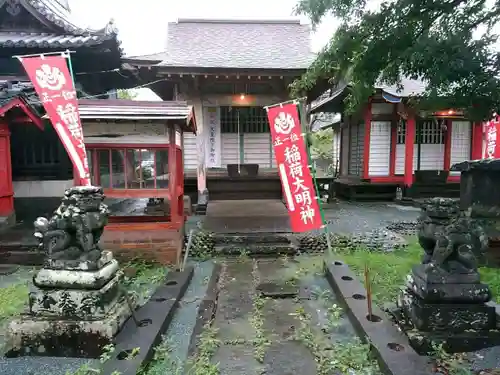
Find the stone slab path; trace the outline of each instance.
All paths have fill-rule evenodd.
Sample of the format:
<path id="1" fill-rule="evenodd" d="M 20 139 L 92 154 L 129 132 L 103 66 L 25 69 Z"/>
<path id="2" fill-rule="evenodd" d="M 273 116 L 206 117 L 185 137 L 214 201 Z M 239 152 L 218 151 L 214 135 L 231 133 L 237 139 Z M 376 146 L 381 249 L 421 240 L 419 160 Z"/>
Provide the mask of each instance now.
<path id="1" fill-rule="evenodd" d="M 227 201 L 217 201 L 209 202 L 206 217 L 204 221 L 204 229 L 218 233 L 238 233 L 261 232 L 290 232 L 288 213 L 286 208 L 281 200 L 247 200 L 243 201 L 231 200 Z"/>
<path id="2" fill-rule="evenodd" d="M 263 298 L 256 290 L 260 284 L 274 283 L 283 284 L 284 280 L 294 278 L 298 270 L 290 266 L 294 264 L 284 259 L 234 260 L 224 260 L 219 286 L 218 308 L 212 325 L 219 330 L 217 336 L 221 344 L 212 359 L 212 363 L 218 363 L 220 375 L 240 374 L 245 375 L 265 375 L 318 374 L 314 353 L 299 336 L 301 324 L 298 312 L 302 310 L 310 314 L 312 324 L 321 333 L 321 318 L 326 312 L 327 308 L 316 306 L 310 292 L 315 288 L 327 290 L 326 284 L 321 285 L 313 279 L 301 281 L 301 285 L 297 285 L 298 295 L 294 298 Z M 342 335 L 344 340 L 349 340 L 355 336 L 352 329 L 346 329 Z M 328 340 L 327 334 L 323 339 Z"/>

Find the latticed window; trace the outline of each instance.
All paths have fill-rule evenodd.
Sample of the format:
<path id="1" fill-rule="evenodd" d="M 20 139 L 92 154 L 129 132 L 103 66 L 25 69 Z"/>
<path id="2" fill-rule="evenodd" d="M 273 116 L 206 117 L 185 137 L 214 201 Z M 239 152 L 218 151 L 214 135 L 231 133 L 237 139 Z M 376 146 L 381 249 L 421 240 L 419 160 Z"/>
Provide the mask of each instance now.
<path id="1" fill-rule="evenodd" d="M 443 129 L 441 123 L 442 120 L 426 120 L 418 123 L 416 134 L 416 143 L 421 144 L 444 144 L 445 139 Z"/>
<path id="2" fill-rule="evenodd" d="M 168 148 L 149 149 L 129 148 L 93 148 L 91 145 L 87 150 L 92 183 L 107 189 L 160 189 L 167 188 L 169 179 L 168 166 Z"/>
<path id="3" fill-rule="evenodd" d="M 440 122 L 433 120 L 427 120 L 418 122 L 416 127 L 415 144 L 444 144 L 444 133 Z M 401 121 L 398 123 L 397 134 L 397 144 L 404 144 L 406 139 L 406 121 Z"/>
<path id="4" fill-rule="evenodd" d="M 25 124 L 15 124 L 10 126 L 11 136 L 11 155 L 13 180 L 29 180 L 33 179 L 54 180 L 66 180 L 73 179 L 73 168 L 71 162 L 63 145 L 54 129 L 51 125 L 46 124 L 44 132 L 34 126 L 28 126 Z"/>
<path id="5" fill-rule="evenodd" d="M 397 144 L 404 144 L 406 139 L 406 121 L 402 120 L 398 122 L 397 129 Z"/>
<path id="6" fill-rule="evenodd" d="M 263 107 L 242 107 L 222 106 L 220 109 L 221 133 L 270 133 L 267 114 Z"/>

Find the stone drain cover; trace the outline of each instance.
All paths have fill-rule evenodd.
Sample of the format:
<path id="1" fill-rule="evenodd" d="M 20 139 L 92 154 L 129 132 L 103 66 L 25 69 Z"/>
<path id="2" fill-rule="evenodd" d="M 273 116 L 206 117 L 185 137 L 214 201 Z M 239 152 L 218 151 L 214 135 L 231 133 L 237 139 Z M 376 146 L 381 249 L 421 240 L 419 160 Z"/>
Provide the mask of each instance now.
<path id="1" fill-rule="evenodd" d="M 276 298 L 292 298 L 296 297 L 299 291 L 298 287 L 294 285 L 283 284 L 268 282 L 266 283 L 260 283 L 256 289 L 265 297 Z"/>

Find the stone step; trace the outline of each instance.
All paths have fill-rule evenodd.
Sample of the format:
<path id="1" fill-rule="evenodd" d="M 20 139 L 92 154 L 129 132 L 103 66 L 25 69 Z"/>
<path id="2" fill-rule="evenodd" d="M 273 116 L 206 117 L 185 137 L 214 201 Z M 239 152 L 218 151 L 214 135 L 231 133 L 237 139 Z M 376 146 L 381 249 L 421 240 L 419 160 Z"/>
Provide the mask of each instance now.
<path id="1" fill-rule="evenodd" d="M 289 233 L 267 233 L 250 233 L 228 234 L 214 234 L 215 244 L 229 244 L 238 246 L 254 244 L 265 244 L 274 245 L 279 244 L 286 245 L 290 245 L 293 240 Z"/>
<path id="2" fill-rule="evenodd" d="M 283 244 L 264 244 L 254 243 L 252 244 L 217 244 L 215 247 L 215 253 L 220 255 L 233 256 L 245 255 L 251 257 L 275 257 L 281 255 L 296 255 L 298 252 L 298 248 L 290 244 L 287 245 Z"/>

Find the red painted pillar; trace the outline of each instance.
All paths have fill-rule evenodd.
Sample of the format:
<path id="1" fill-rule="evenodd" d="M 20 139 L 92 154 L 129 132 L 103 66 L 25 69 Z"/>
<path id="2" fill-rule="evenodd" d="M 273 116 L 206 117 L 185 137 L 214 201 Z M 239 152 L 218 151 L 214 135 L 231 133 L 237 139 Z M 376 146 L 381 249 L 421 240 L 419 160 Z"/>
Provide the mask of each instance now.
<path id="1" fill-rule="evenodd" d="M 14 215 L 14 210 L 12 172 L 11 156 L 10 145 L 10 133 L 8 125 L 5 121 L 0 121 L 0 216 L 4 217 Z"/>
<path id="2" fill-rule="evenodd" d="M 179 194 L 177 184 L 177 179 L 178 175 L 177 168 L 176 136 L 175 126 L 169 126 L 168 129 L 169 137 L 168 160 L 169 186 L 170 200 L 170 213 L 172 222 L 177 222 L 180 220 L 178 210 L 178 202 Z"/>
<path id="3" fill-rule="evenodd" d="M 393 115 L 393 120 L 391 123 L 390 146 L 389 172 L 389 176 L 394 177 L 395 175 L 396 158 L 397 136 L 399 117 L 397 113 L 397 104 L 394 104 Z"/>
<path id="4" fill-rule="evenodd" d="M 364 139 L 363 162 L 363 179 L 369 179 L 369 168 L 370 148 L 370 144 L 371 122 L 372 117 L 371 108 L 371 103 L 368 103 L 365 109 L 364 114 Z"/>
<path id="5" fill-rule="evenodd" d="M 413 182 L 413 165 L 414 147 L 416 128 L 415 114 L 409 113 L 406 125 L 405 146 L 405 158 L 404 179 L 404 183 L 406 187 L 410 187 Z"/>
<path id="6" fill-rule="evenodd" d="M 483 155 L 483 126 L 481 122 L 473 122 L 472 125 L 471 137 L 472 135 L 471 144 L 471 160 L 477 160 L 482 159 Z"/>
<path id="7" fill-rule="evenodd" d="M 446 119 L 445 122 L 446 126 L 446 130 L 444 136 L 444 157 L 443 170 L 448 171 L 449 171 L 450 167 L 451 159 L 451 146 L 452 124 L 452 120 L 450 119 Z"/>
<path id="8" fill-rule="evenodd" d="M 176 146 L 177 158 L 177 175 L 178 197 L 178 213 L 181 218 L 185 218 L 184 209 L 184 158 L 183 154 L 184 150 L 184 141 L 183 132 L 180 127 L 176 127 L 176 131 L 178 130 L 180 134 L 180 145 L 178 149 Z"/>

